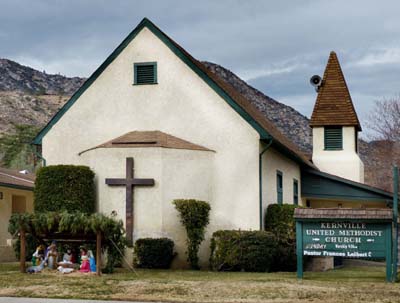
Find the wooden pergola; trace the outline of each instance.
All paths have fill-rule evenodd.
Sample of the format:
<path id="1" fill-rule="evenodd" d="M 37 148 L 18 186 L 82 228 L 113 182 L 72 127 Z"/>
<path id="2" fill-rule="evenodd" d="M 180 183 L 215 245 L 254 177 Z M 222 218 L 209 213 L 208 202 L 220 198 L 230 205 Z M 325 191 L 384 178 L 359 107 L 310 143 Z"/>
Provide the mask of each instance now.
<path id="1" fill-rule="evenodd" d="M 44 241 L 48 240 L 51 241 L 55 240 L 58 242 L 66 242 L 70 243 L 77 242 L 96 242 L 96 273 L 99 277 L 101 274 L 101 250 L 102 240 L 103 236 L 101 231 L 97 231 L 96 233 L 75 234 L 69 233 L 60 233 L 56 232 L 52 233 L 51 232 L 44 234 L 34 236 Z M 20 229 L 20 271 L 24 274 L 26 271 L 26 237 L 27 233 L 24 229 Z"/>

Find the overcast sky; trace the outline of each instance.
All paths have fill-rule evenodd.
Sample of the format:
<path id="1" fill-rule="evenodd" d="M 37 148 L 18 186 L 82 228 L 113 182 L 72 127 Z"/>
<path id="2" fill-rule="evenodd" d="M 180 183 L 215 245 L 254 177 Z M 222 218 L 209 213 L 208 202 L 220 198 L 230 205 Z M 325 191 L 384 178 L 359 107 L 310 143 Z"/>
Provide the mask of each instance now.
<path id="1" fill-rule="evenodd" d="M 108 0 L 0 0 L 0 57 L 12 59 L 45 72 L 88 77 L 133 28 L 145 17 L 149 18 L 197 59 L 215 62 L 229 69 L 266 94 L 295 108 L 305 115 L 310 116 L 316 95 L 309 83 L 310 76 L 314 74 L 322 75 L 330 50 L 336 50 L 354 102 L 363 125 L 374 101 L 383 96 L 390 97 L 400 92 L 400 1 L 305 1 L 243 1 L 192 1 Z"/>

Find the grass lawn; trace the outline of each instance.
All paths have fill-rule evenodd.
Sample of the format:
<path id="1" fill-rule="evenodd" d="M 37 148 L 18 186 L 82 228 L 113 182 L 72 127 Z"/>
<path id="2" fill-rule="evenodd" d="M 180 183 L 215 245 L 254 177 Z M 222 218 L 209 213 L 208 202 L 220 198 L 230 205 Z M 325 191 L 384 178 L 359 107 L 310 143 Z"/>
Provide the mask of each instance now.
<path id="1" fill-rule="evenodd" d="M 400 284 L 385 283 L 385 267 L 365 267 L 345 268 L 322 273 L 312 273 L 306 272 L 304 280 L 298 281 L 294 273 L 222 273 L 199 271 L 137 270 L 138 276 L 121 268 L 114 274 L 99 277 L 92 275 L 76 273 L 65 275 L 50 271 L 31 275 L 19 273 L 17 264 L 0 264 L 0 296 L 19 296 L 34 297 L 102 299 L 180 302 L 321 302 L 327 303 L 336 302 L 400 302 Z"/>

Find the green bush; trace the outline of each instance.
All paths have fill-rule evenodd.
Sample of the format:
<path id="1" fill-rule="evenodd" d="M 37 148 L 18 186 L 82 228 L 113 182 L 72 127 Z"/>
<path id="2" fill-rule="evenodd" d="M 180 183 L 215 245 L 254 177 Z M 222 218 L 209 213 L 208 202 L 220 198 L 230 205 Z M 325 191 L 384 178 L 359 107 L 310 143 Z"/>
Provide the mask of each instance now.
<path id="1" fill-rule="evenodd" d="M 279 237 L 290 238 L 295 238 L 295 229 L 294 210 L 300 206 L 289 204 L 281 204 L 283 205 L 275 204 L 270 204 L 267 209 L 264 219 L 265 230 L 270 231 Z"/>
<path id="2" fill-rule="evenodd" d="M 26 256 L 25 260 L 27 261 L 31 261 L 33 253 L 35 252 L 38 245 L 38 241 L 31 235 L 29 234 L 27 235 L 26 236 Z M 20 247 L 21 241 L 20 243 L 20 238 L 17 238 L 13 243 L 13 247 L 16 259 L 19 260 L 20 256 Z"/>
<path id="3" fill-rule="evenodd" d="M 252 231 L 230 230 L 221 230 L 214 233 L 211 240 L 211 248 L 210 263 L 211 269 L 219 271 L 242 271 L 242 270 L 250 272 L 269 272 L 276 252 L 276 247 L 275 238 L 272 233 L 264 231 Z"/>
<path id="4" fill-rule="evenodd" d="M 185 228 L 187 233 L 187 251 L 188 257 L 187 259 L 192 269 L 199 269 L 199 264 L 198 251 L 201 243 L 204 239 L 205 229 L 209 222 L 209 214 L 211 207 L 207 202 L 190 199 L 187 200 L 183 199 L 173 200 L 173 203 L 180 214 L 181 222 Z"/>
<path id="5" fill-rule="evenodd" d="M 272 268 L 272 271 L 296 271 L 297 258 L 296 257 L 296 230 L 294 216 L 294 209 L 300 206 L 289 204 L 284 204 L 280 205 L 276 204 L 272 204 L 268 206 L 265 216 L 265 230 L 274 234 L 276 238 L 277 248 Z"/>
<path id="6" fill-rule="evenodd" d="M 165 238 L 159 238 L 155 239 L 151 238 L 143 238 L 136 241 L 134 247 L 134 252 L 135 256 L 134 263 L 136 267 L 143 268 L 147 268 L 166 269 L 170 268 L 171 262 L 175 256 L 174 251 L 174 243 L 171 239 Z"/>
<path id="7" fill-rule="evenodd" d="M 34 193 L 34 208 L 35 212 L 46 212 L 51 211 L 60 212 L 64 211 L 71 212 L 93 213 L 95 210 L 95 197 L 94 174 L 90 168 L 85 166 L 60 165 L 50 166 L 41 168 L 37 171 Z"/>

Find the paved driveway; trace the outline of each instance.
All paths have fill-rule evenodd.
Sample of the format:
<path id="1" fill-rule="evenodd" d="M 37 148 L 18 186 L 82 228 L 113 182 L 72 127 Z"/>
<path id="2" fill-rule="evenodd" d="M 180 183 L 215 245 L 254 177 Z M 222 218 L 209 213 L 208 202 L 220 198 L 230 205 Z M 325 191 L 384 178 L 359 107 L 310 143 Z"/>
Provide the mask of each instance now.
<path id="1" fill-rule="evenodd" d="M 0 297 L 0 303 L 131 303 L 133 302 L 123 301 L 110 301 L 90 300 L 79 300 L 57 299 L 53 299 L 31 298 L 16 298 L 4 297 Z M 138 303 L 144 303 L 142 302 L 135 302 Z"/>

